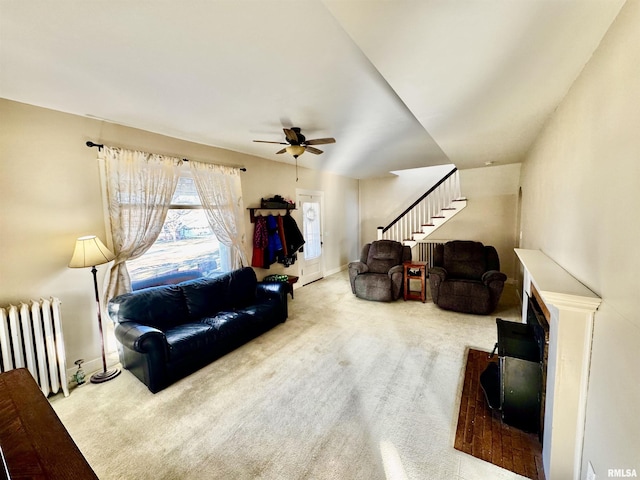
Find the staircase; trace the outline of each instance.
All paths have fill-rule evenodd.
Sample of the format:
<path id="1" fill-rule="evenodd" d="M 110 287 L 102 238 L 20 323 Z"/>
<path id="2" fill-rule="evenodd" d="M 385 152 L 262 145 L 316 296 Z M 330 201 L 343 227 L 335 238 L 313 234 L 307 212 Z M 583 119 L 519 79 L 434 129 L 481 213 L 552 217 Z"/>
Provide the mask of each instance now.
<path id="1" fill-rule="evenodd" d="M 420 243 L 430 243 L 428 237 L 444 224 L 466 207 L 467 203 L 466 199 L 461 196 L 458 169 L 454 168 L 386 227 L 378 227 L 378 239 L 387 239 L 399 241 L 413 248 Z"/>

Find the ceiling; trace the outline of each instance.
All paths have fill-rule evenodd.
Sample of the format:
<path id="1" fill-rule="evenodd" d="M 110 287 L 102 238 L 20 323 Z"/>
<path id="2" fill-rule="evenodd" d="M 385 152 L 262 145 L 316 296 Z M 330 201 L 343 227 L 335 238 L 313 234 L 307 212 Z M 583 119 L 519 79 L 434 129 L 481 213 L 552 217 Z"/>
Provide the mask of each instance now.
<path id="1" fill-rule="evenodd" d="M 338 143 L 320 146 L 324 155 L 303 154 L 298 164 L 356 178 L 379 176 L 395 170 L 453 163 L 460 169 L 520 162 L 537 134 L 588 61 L 625 0 L 307 0 L 57 1 L 44 0 L 22 1 L 0 0 L 0 97 L 129 126 L 278 161 L 293 162 L 291 155 L 274 155 L 280 146 L 251 142 L 255 139 L 284 141 L 283 127 L 299 126 L 307 138 L 334 137 Z"/>

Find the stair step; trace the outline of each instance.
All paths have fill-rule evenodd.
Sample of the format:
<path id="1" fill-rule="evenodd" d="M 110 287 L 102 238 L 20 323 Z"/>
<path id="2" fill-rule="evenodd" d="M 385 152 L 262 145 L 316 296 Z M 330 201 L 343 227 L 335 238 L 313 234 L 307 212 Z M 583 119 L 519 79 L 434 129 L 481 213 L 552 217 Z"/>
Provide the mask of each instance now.
<path id="1" fill-rule="evenodd" d="M 441 183 L 454 173 L 457 175 L 455 168 L 439 183 L 393 221 L 388 225 L 390 227 L 378 228 L 378 236 L 388 238 L 394 237 L 395 235 L 410 236 L 410 239 L 400 240 L 405 244 L 414 245 L 420 242 L 424 242 L 429 237 L 442 225 L 462 211 L 467 205 L 468 201 L 466 197 L 462 196 L 459 190 L 459 184 L 451 184 L 458 191 L 454 192 L 451 187 L 440 190 L 435 198 L 437 203 L 432 202 L 430 198 L 425 198 L 439 187 Z M 405 217 L 410 220 L 405 224 L 401 223 L 397 232 L 383 233 L 384 228 L 389 228 Z M 436 211 L 437 215 L 431 216 L 434 206 L 440 209 Z M 418 231 L 411 231 L 418 224 Z M 461 195 L 453 199 L 453 195 Z M 421 223 L 426 220 L 428 223 Z M 423 205 L 418 203 L 423 201 Z M 439 208 L 444 204 L 446 206 Z"/>

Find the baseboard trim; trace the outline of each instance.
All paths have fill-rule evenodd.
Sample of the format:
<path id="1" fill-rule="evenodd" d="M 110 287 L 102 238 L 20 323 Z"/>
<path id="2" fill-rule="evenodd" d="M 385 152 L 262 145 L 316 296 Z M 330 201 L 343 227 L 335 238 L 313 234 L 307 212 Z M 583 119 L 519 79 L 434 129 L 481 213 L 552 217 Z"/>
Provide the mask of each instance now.
<path id="1" fill-rule="evenodd" d="M 329 270 L 325 272 L 325 276 L 327 276 L 335 274 L 348 269 L 348 264 L 344 264 L 334 269 Z"/>

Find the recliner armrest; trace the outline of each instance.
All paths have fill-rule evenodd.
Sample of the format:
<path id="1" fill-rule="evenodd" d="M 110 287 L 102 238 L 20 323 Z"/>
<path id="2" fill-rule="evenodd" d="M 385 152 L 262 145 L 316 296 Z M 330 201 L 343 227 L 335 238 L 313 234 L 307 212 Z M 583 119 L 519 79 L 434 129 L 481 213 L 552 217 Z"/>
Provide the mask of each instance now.
<path id="1" fill-rule="evenodd" d="M 355 274 L 360 274 L 365 273 L 369 271 L 369 267 L 365 263 L 358 261 L 353 261 L 355 262 L 350 262 L 348 265 L 349 271 L 354 273 Z"/>
<path id="2" fill-rule="evenodd" d="M 165 353 L 168 348 L 165 335 L 161 330 L 145 325 L 134 322 L 128 321 L 117 324 L 114 332 L 116 337 L 125 348 L 141 353 L 148 353 L 155 349 L 159 349 Z"/>
<path id="3" fill-rule="evenodd" d="M 507 279 L 506 274 L 495 270 L 489 270 L 483 274 L 481 279 L 484 284 L 488 286 L 492 282 L 496 281 L 504 283 Z"/>
<path id="4" fill-rule="evenodd" d="M 448 274 L 446 269 L 442 267 L 431 267 L 428 272 L 430 277 L 432 278 L 436 278 L 441 281 L 443 281 L 447 279 Z"/>
<path id="5" fill-rule="evenodd" d="M 403 274 L 404 270 L 404 269 L 403 265 L 395 265 L 389 269 L 388 274 L 389 277 L 392 277 L 392 275 L 398 273 Z"/>
<path id="6" fill-rule="evenodd" d="M 366 273 L 370 270 L 367 264 L 361 261 L 356 261 L 348 263 L 348 269 L 350 282 L 352 293 L 356 294 L 355 284 L 355 280 L 358 275 Z"/>

